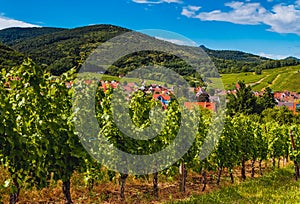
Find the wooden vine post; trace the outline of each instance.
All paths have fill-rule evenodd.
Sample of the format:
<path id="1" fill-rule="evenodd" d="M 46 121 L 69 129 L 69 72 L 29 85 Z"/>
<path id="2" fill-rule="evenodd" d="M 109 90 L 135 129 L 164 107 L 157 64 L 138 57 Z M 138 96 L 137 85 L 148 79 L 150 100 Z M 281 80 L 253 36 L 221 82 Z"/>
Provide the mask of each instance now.
<path id="1" fill-rule="evenodd" d="M 298 163 L 296 159 L 294 159 L 295 176 L 295 178 L 297 181 L 300 175 L 299 172 L 299 167 Z M 296 147 L 293 134 L 293 132 L 291 129 L 290 134 L 292 146 L 292 150 L 293 152 L 296 151 Z"/>
<path id="2" fill-rule="evenodd" d="M 186 189 L 186 182 L 187 174 L 187 170 L 184 163 L 182 163 L 184 162 L 180 163 L 179 174 L 180 172 L 180 192 L 185 193 Z"/>

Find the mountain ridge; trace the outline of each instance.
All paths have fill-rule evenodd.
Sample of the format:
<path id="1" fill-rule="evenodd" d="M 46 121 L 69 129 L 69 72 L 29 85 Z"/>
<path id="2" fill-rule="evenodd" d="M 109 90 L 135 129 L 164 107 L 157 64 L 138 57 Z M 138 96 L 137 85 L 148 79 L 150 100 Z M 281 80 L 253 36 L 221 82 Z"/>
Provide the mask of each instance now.
<path id="1" fill-rule="evenodd" d="M 21 41 L 25 39 L 33 38 L 44 34 L 48 34 L 64 30 L 68 30 L 64 28 L 46 27 L 34 27 L 30 28 L 16 27 L 11 27 L 13 28 L 8 28 L 0 30 L 0 38 L 2 43 L 6 45 L 10 46 Z"/>
<path id="2" fill-rule="evenodd" d="M 33 28 L 9 28 L 0 30 L 0 41 L 5 45 L 10 47 L 17 52 L 29 57 L 39 64 L 44 64 L 53 74 L 58 75 L 73 67 L 77 66 L 88 57 L 88 55 L 102 43 L 114 37 L 123 33 L 132 31 L 133 30 L 112 25 L 99 24 L 99 25 L 86 26 L 69 29 L 63 28 L 53 28 L 49 27 Z M 300 59 L 290 57 L 282 60 L 275 60 L 240 51 L 228 50 L 213 50 L 202 45 L 201 48 L 205 51 L 215 64 L 220 73 L 231 73 L 246 72 L 267 69 L 280 67 L 290 65 L 295 65 L 300 64 Z M 116 67 L 112 75 L 124 74 L 124 65 L 120 67 Z M 162 63 L 158 59 L 145 56 L 146 60 L 153 60 L 153 63 Z M 141 59 L 133 60 L 133 64 L 140 64 Z M 209 71 L 206 75 L 210 77 Z M 126 64 L 126 66 L 131 66 L 131 64 Z M 168 58 L 168 55 L 162 56 Z"/>
<path id="3" fill-rule="evenodd" d="M 250 57 L 256 57 L 262 60 L 274 60 L 270 58 L 269 58 L 254 54 L 242 51 L 236 50 L 231 50 L 227 49 L 217 50 L 211 49 L 203 45 L 198 46 L 208 53 L 212 52 L 216 52 L 211 54 L 211 55 L 218 58 L 218 54 L 223 52 L 224 53 L 228 53 L 229 57 L 224 59 L 233 60 L 233 56 L 238 55 L 239 55 L 240 58 L 245 60 L 243 57 L 249 56 Z M 231 55 L 231 56 L 229 55 L 230 53 Z M 248 60 L 250 59 L 245 59 Z"/>

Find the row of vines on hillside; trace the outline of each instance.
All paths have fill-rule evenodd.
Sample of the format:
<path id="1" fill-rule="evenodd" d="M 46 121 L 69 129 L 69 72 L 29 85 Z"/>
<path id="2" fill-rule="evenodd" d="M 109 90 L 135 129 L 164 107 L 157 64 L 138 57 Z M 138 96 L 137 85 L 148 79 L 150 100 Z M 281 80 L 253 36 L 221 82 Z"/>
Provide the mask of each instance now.
<path id="1" fill-rule="evenodd" d="M 59 77 L 52 77 L 49 73 L 41 71 L 31 60 L 27 60 L 20 66 L 8 72 L 3 71 L 0 76 L 0 161 L 3 167 L 9 171 L 10 178 L 0 185 L 0 195 L 4 188 L 11 187 L 10 203 L 17 203 L 21 187 L 32 188 L 32 187 L 43 188 L 49 186 L 49 179 L 62 180 L 62 187 L 66 203 L 72 203 L 70 191 L 71 185 L 70 180 L 72 175 L 75 171 L 84 174 L 88 189 L 91 190 L 95 181 L 102 179 L 104 174 L 114 177 L 115 172 L 107 170 L 90 155 L 86 151 L 79 140 L 83 138 L 86 132 L 75 130 L 74 120 L 79 119 L 74 117 L 74 113 L 72 109 L 72 98 L 74 94 L 74 90 L 66 87 L 66 82 L 73 81 L 75 76 L 73 69 Z M 183 111 L 190 117 L 198 116 L 197 127 L 189 126 L 198 130 L 195 139 L 191 148 L 179 161 L 160 173 L 173 176 L 180 171 L 180 191 L 184 192 L 187 174 L 190 170 L 202 174 L 202 190 L 205 190 L 207 182 L 207 174 L 212 171 L 218 173 L 217 184 L 221 182 L 221 175 L 226 167 L 229 171 L 232 183 L 234 181 L 233 168 L 241 164 L 241 177 L 246 180 L 245 163 L 251 161 L 253 177 L 255 173 L 254 162 L 259 161 L 260 170 L 259 174 L 263 174 L 261 166 L 263 160 L 272 159 L 275 167 L 275 160 L 291 158 L 296 163 L 300 163 L 300 127 L 294 124 L 281 124 L 275 121 L 263 123 L 258 116 L 236 115 L 231 117 L 227 116 L 224 122 L 224 128 L 218 142 L 210 154 L 202 161 L 199 156 L 211 123 L 212 113 L 206 110 L 197 110 L 191 111 L 181 108 L 177 100 L 172 101 L 164 113 L 165 117 L 162 122 L 166 124 L 156 137 L 150 141 L 140 140 L 134 140 L 128 137 L 115 125 L 111 105 L 113 90 L 109 89 L 105 92 L 99 88 L 95 97 L 96 103 L 96 117 L 102 134 L 117 148 L 131 154 L 152 154 L 166 148 L 174 139 L 178 133 Z M 161 105 L 150 96 L 145 96 L 142 91 L 137 91 L 132 95 L 129 105 L 131 119 L 135 126 L 144 128 L 158 121 L 150 121 L 150 114 L 162 114 L 158 111 L 154 113 L 150 111 L 153 107 Z M 120 199 L 125 200 L 125 185 L 128 174 L 122 173 L 120 177 Z M 153 173 L 153 194 L 158 199 L 158 181 L 159 173 Z M 291 130 L 295 143 L 293 148 L 291 141 Z M 84 86 L 88 85 L 83 82 L 79 82 Z M 161 158 L 157 158 L 158 163 Z"/>

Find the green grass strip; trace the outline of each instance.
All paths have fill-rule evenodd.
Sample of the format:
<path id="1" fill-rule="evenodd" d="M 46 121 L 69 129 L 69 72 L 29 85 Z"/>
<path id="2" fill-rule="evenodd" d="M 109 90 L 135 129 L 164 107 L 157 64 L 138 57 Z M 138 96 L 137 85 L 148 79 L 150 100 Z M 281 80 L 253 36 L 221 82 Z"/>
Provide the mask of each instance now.
<path id="1" fill-rule="evenodd" d="M 189 200 L 176 202 L 171 202 L 169 203 L 184 204 L 199 204 L 203 203 L 208 204 L 210 203 L 215 204 L 233 203 L 235 204 L 240 203 L 238 204 L 259 203 L 300 203 L 300 181 L 295 181 L 293 174 L 293 166 L 291 166 L 282 169 L 278 169 L 262 177 L 254 179 L 249 179 L 248 181 L 228 187 L 224 187 L 220 190 L 215 191 L 211 193 L 191 197 Z"/>

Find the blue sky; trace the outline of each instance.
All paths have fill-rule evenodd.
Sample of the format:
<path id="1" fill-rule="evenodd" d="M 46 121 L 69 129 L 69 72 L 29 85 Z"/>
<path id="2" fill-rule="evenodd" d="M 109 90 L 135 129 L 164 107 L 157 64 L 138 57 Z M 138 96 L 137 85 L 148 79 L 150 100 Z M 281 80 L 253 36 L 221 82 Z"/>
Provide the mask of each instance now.
<path id="1" fill-rule="evenodd" d="M 25 27 L 36 26 L 59 27 L 71 28 L 81 26 L 96 24 L 111 24 L 120 26 L 135 30 L 152 29 L 160 29 L 177 33 L 182 35 L 194 41 L 198 45 L 203 45 L 213 49 L 228 49 L 239 50 L 273 58 L 283 58 L 289 56 L 295 56 L 300 58 L 300 0 L 285 1 L 279 0 L 266 0 L 262 1 L 254 0 L 239 1 L 223 0 L 128 0 L 89 0 L 83 1 L 45 0 L 41 1 L 31 0 L 23 1 L 25 0 L 2 0 L 0 4 L 0 29 L 16 26 Z"/>

